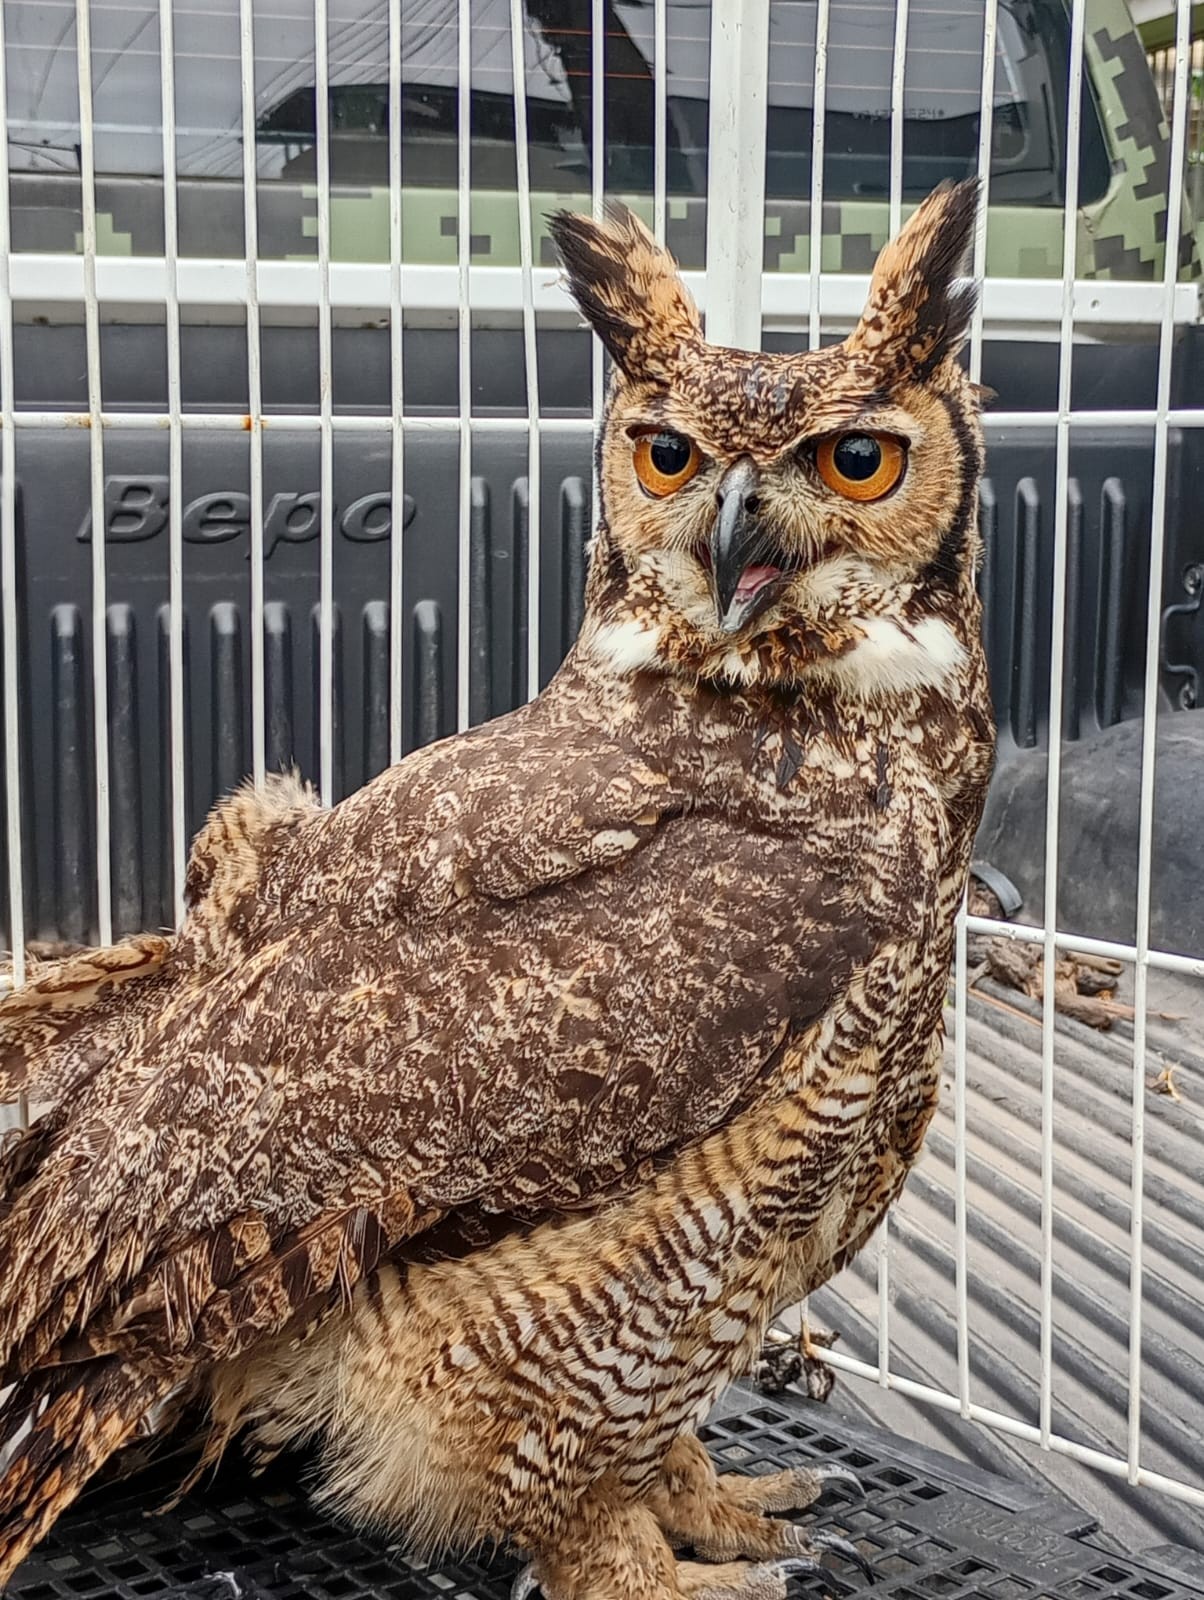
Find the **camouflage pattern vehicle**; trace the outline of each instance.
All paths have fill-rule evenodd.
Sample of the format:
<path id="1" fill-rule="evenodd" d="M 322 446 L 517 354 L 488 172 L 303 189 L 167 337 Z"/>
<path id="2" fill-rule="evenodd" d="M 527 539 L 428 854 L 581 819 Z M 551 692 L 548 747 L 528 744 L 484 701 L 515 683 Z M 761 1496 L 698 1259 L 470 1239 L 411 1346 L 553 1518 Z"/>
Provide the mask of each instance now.
<path id="1" fill-rule="evenodd" d="M 1168 132 L 1143 47 L 1124 0 L 1089 0 L 1079 182 L 1078 276 L 1149 281 L 1161 277 L 1166 232 Z M 1001 0 L 995 70 L 988 273 L 1006 277 L 1057 277 L 1061 270 L 1069 22 L 1065 0 Z M 887 235 L 893 7 L 870 0 L 832 0 L 825 116 L 823 270 L 865 272 Z M 163 254 L 156 0 L 95 0 L 93 60 L 100 248 L 112 254 Z M 35 0 L 10 0 L 9 87 L 14 249 L 57 252 L 78 250 L 81 234 L 75 62 L 52 7 Z M 178 17 L 176 76 L 181 253 L 195 258 L 244 254 L 238 7 L 208 0 Z M 259 254 L 279 260 L 313 257 L 317 232 L 313 26 L 311 0 L 285 0 L 255 24 Z M 336 261 L 388 259 L 388 37 L 380 0 L 344 0 L 330 34 L 331 244 Z M 450 264 L 457 259 L 457 0 L 403 8 L 403 254 L 409 262 Z M 963 176 L 977 167 L 982 46 L 982 0 L 913 0 L 909 21 L 903 176 L 905 202 L 917 200 L 942 178 Z M 543 215 L 556 206 L 588 207 L 591 187 L 590 0 L 527 0 L 526 61 L 533 218 L 540 257 L 547 259 Z M 815 6 L 771 5 L 765 263 L 769 271 L 809 268 Z M 501 266 L 519 259 L 508 0 L 473 0 L 471 260 Z M 668 4 L 666 182 L 669 241 L 687 267 L 704 264 L 709 22 L 705 7 L 672 0 Z M 651 0 L 607 0 L 605 190 L 651 215 L 654 156 L 653 18 Z M 1177 250 L 1184 277 L 1200 277 L 1199 225 L 1187 215 Z"/>

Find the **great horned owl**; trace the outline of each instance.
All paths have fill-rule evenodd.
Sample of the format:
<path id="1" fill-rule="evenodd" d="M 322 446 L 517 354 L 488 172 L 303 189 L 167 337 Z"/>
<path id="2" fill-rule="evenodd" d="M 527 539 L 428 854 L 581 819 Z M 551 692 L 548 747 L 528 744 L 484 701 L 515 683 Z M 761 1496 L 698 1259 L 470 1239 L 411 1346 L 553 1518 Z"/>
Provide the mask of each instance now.
<path id="1" fill-rule="evenodd" d="M 414 754 L 331 811 L 285 782 L 219 805 L 193 849 L 183 930 L 73 957 L 0 1005 L 0 1100 L 24 1093 L 47 1108 L 0 1162 L 0 1582 L 101 1464 L 187 1399 L 208 1406 L 212 1453 L 241 1430 L 261 1452 L 308 1440 L 321 1455 L 321 1497 L 339 1512 L 435 1546 L 501 1538 L 526 1555 L 547 1600 L 772 1600 L 825 1543 L 772 1513 L 807 1505 L 823 1474 L 717 1478 L 693 1432 L 720 1389 L 750 1362 L 772 1314 L 815 1288 L 864 1244 L 914 1162 L 936 1100 L 952 930 L 993 753 L 975 585 L 979 396 L 956 361 L 973 298 L 959 278 L 977 199 L 968 184 L 935 193 L 880 256 L 864 317 L 845 342 L 805 355 L 757 355 L 710 345 L 672 261 L 630 213 L 553 223 L 572 290 L 615 365 L 599 444 L 600 507 L 581 636 L 548 689 L 514 714 Z"/>

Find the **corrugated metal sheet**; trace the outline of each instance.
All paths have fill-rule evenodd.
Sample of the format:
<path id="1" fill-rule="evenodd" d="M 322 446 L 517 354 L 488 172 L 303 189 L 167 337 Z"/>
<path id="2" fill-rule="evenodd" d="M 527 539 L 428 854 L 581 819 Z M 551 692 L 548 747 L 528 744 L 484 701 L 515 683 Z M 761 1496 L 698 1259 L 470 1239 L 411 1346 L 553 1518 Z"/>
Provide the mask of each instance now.
<path id="1" fill-rule="evenodd" d="M 1054 1250 L 1054 1429 L 1086 1445 L 1123 1453 L 1126 1442 L 1129 1284 L 1131 1030 L 1122 1025 L 1105 1035 L 1063 1018 L 1057 1037 Z M 969 996 L 967 1075 L 967 1200 L 972 1398 L 978 1403 L 1038 1423 L 1041 1217 L 1040 1009 L 1037 1002 L 985 984 Z M 1199 1479 L 1204 1450 L 1204 1059 L 1188 1028 L 1154 1023 L 1149 1078 L 1173 1062 L 1182 1099 L 1147 1090 L 1143 1332 L 1143 1465 L 1190 1482 Z M 1130 1553 L 1170 1541 L 1204 1551 L 1204 1512 L 1128 1483 L 857 1379 L 841 1376 L 829 1403 L 839 1415 L 871 1419 L 918 1442 L 955 1453 L 985 1469 L 1046 1483 L 1100 1520 L 1099 1539 Z M 952 1086 L 948 1085 L 923 1156 L 892 1221 L 890 1240 L 892 1371 L 957 1393 Z M 837 1349 L 872 1363 L 877 1359 L 877 1287 L 874 1248 L 811 1302 L 813 1322 L 841 1334 Z M 1151 1003 L 1167 1012 L 1199 1014 L 1199 989 L 1159 982 Z"/>

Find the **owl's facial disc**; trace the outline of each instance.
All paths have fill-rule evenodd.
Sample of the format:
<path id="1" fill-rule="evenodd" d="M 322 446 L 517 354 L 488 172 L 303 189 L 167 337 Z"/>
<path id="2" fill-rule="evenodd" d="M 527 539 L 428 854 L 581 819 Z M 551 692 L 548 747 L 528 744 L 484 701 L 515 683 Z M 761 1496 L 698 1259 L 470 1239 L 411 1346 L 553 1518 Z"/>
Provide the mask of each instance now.
<path id="1" fill-rule="evenodd" d="M 934 191 L 883 250 L 875 267 L 864 312 L 843 342 L 795 354 L 731 349 L 707 342 L 700 315 L 672 259 L 631 212 L 615 209 L 601 221 L 560 213 L 549 219 L 571 292 L 610 354 L 613 370 L 599 446 L 599 524 L 586 599 L 586 648 L 617 672 L 676 671 L 700 681 L 787 686 L 822 678 L 861 696 L 939 680 L 961 656 L 946 612 L 970 593 L 976 556 L 975 503 L 982 456 L 977 391 L 956 361 L 974 309 L 974 287 L 959 275 L 975 229 L 976 181 Z"/>
<path id="2" fill-rule="evenodd" d="M 751 457 L 741 457 L 725 474 L 716 493 L 717 513 L 707 551 L 718 626 L 724 634 L 735 634 L 769 608 L 780 595 L 797 563 L 786 554 L 757 516 L 760 509 L 760 474 Z"/>

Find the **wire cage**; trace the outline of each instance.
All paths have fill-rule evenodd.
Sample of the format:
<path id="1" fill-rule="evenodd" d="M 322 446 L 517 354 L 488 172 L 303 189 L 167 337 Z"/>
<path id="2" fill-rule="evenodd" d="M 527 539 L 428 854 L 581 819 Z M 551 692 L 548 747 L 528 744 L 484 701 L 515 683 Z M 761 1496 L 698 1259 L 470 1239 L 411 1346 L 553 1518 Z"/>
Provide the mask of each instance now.
<path id="1" fill-rule="evenodd" d="M 1190 1541 L 1204 1542 L 1204 1467 L 1175 1432 L 1147 1430 L 1150 1384 L 1181 1384 L 1183 1432 L 1204 1426 L 1204 1345 L 1187 1312 L 1204 1262 L 1204 1174 L 1194 1109 L 1149 1098 L 1164 1050 L 1150 985 L 1204 979 L 1204 954 L 1157 919 L 1159 730 L 1193 702 L 1194 666 L 1174 667 L 1173 608 L 1192 621 L 1204 580 L 1190 508 L 1204 487 L 1199 266 L 1190 188 L 1200 151 L 1195 8 L 1176 0 L 1173 42 L 1149 68 L 1123 0 L 709 0 L 64 0 L 3 0 L 0 92 L 0 474 L 7 982 L 25 981 L 28 943 L 97 940 L 179 919 L 189 837 L 216 793 L 296 758 L 330 803 L 415 745 L 503 710 L 547 681 L 575 628 L 591 513 L 590 448 L 606 377 L 552 268 L 542 216 L 550 206 L 632 198 L 680 258 L 714 340 L 752 348 L 814 348 L 848 328 L 860 309 L 874 252 L 939 177 L 977 171 L 985 189 L 972 270 L 985 283 L 967 355 L 972 378 L 1006 377 L 986 418 L 989 484 L 983 507 L 992 663 L 1004 740 L 1041 762 L 1039 893 L 1027 921 L 962 913 L 951 1002 L 944 1200 L 919 1233 L 939 1237 L 945 1366 L 919 1372 L 900 1343 L 900 1275 L 914 1266 L 913 1225 L 884 1227 L 855 1300 L 864 1336 L 823 1357 L 855 1387 L 901 1397 L 1191 1511 Z M 1067 955 L 1121 963 L 1132 1022 L 1093 1054 L 1060 1020 L 1053 982 L 1026 1009 L 1036 1044 L 1026 1139 L 1005 1149 L 982 1127 L 970 951 L 984 937 L 1039 949 L 1048 973 Z M 1128 726 L 1136 812 L 1130 895 L 1120 929 L 1068 922 L 1062 778 L 1088 707 L 1093 730 Z M 1109 1420 L 1080 1427 L 1064 1407 L 1066 1285 L 1099 1267 L 1118 1355 Z M 988 1383 L 980 1290 L 1007 1257 L 1008 1213 L 977 1226 L 1017 1164 L 1031 1249 L 1007 1268 L 1026 1280 L 1021 1390 Z M 1117 1150 L 1109 1196 L 1067 1201 L 1096 1136 Z M 1177 1306 L 1182 1348 L 1147 1347 L 1146 1317 Z M 1082 1106 L 1072 1147 L 1067 1103 L 1097 1067 L 1106 1113 Z M 1108 96 L 1141 63 L 1143 112 Z M 1012 341 L 1026 353 L 1005 370 L 996 354 Z"/>

